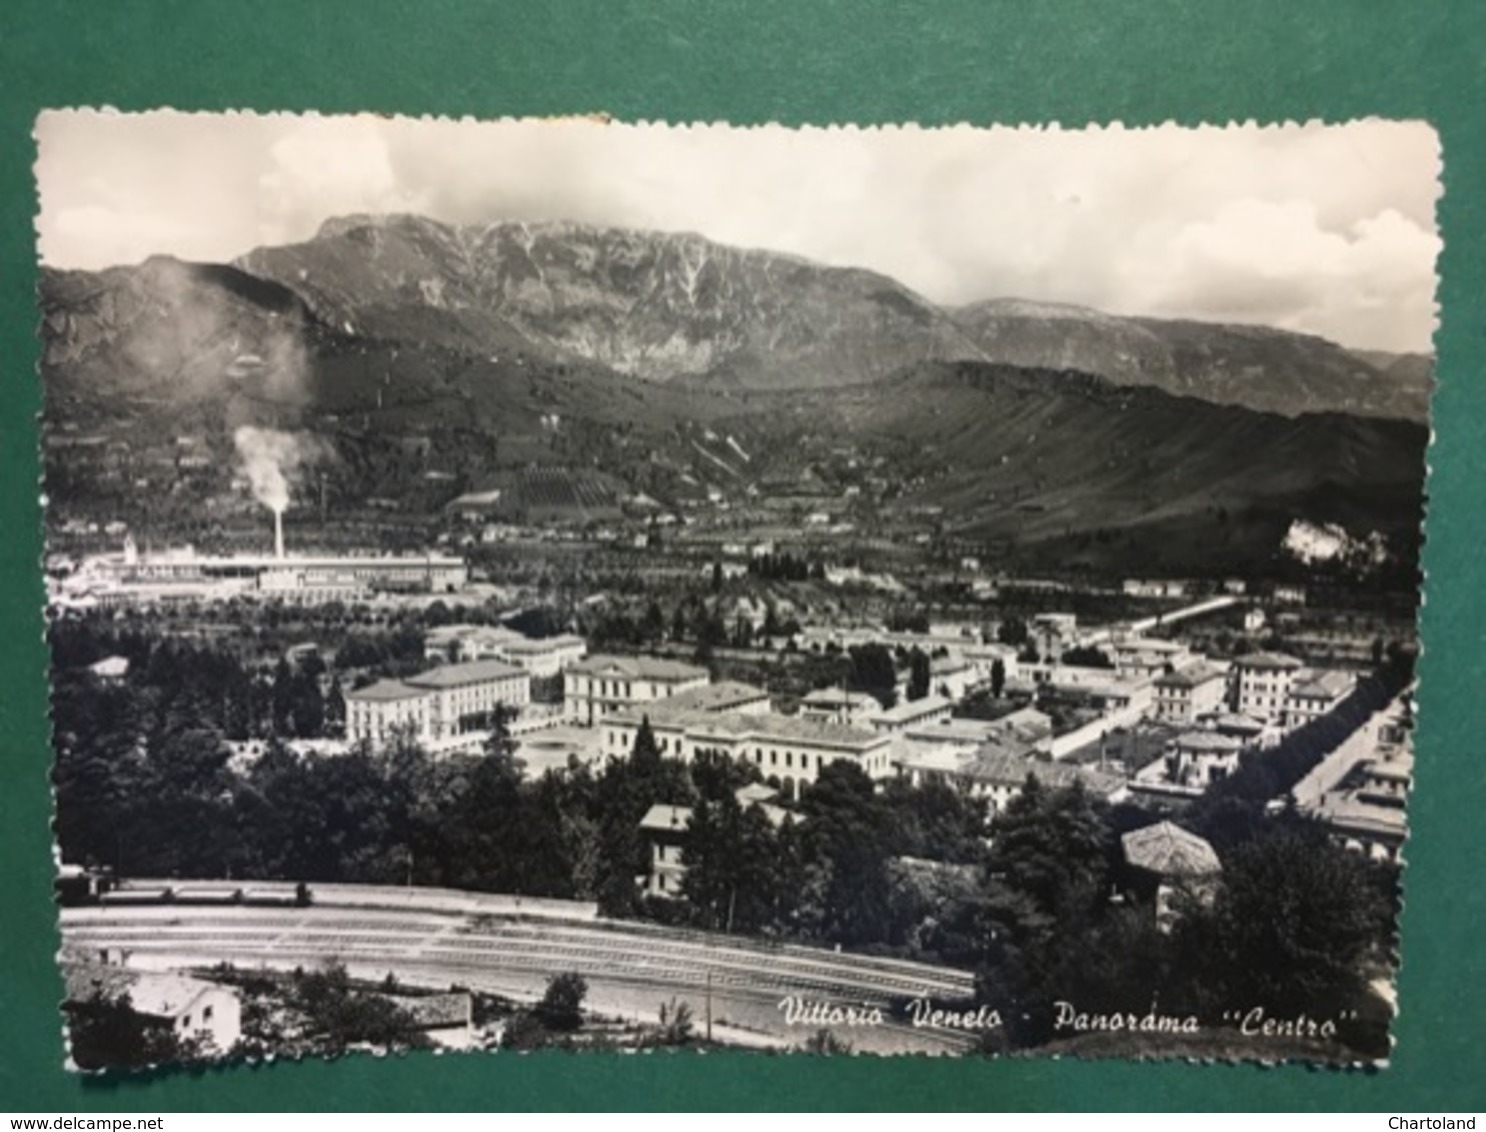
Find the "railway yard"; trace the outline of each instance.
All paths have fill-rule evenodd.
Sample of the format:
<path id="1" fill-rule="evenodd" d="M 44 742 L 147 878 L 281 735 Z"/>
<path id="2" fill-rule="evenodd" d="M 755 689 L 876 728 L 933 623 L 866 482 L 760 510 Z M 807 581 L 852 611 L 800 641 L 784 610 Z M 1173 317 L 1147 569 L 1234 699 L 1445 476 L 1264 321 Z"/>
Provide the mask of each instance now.
<path id="1" fill-rule="evenodd" d="M 534 1001 L 554 973 L 581 972 L 589 986 L 588 1007 L 599 1015 L 651 1021 L 671 999 L 688 1000 L 698 1019 L 710 1019 L 718 1041 L 767 1049 L 802 1045 L 820 1026 L 786 1018 L 785 999 L 868 1013 L 875 1007 L 885 1019 L 881 1025 L 837 1027 L 838 1034 L 862 1052 L 950 1052 L 974 1044 L 976 1034 L 914 1025 L 906 1005 L 915 1000 L 962 1004 L 974 991 L 970 973 L 930 965 L 593 918 L 580 904 L 569 919 L 555 904 L 518 910 L 513 900 L 502 908 L 498 898 L 476 898 L 464 909 L 445 895 L 420 904 L 409 890 L 377 897 L 343 886 L 317 894 L 311 906 L 126 902 L 62 909 L 63 944 L 74 953 L 104 955 L 143 970 L 207 969 L 220 964 L 286 970 L 338 960 L 356 977 L 381 979 L 390 974 L 402 985 L 444 988 L 453 985 Z"/>

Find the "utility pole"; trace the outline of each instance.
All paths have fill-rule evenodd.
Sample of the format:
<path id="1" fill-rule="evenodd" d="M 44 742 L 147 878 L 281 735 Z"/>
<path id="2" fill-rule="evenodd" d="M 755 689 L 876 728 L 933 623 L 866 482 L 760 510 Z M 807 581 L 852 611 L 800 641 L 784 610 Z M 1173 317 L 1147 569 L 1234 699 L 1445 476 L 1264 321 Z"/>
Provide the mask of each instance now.
<path id="1" fill-rule="evenodd" d="M 712 991 L 713 971 L 709 965 L 706 974 L 705 1013 L 706 1025 L 706 1038 L 708 1043 L 712 1043 Z"/>

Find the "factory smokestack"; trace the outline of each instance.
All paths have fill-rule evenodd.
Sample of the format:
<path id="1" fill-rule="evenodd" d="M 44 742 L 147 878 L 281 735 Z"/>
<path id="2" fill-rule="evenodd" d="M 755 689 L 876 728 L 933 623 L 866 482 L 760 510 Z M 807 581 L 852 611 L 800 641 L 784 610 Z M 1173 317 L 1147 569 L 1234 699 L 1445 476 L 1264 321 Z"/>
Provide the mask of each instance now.
<path id="1" fill-rule="evenodd" d="M 273 511 L 274 519 L 274 543 L 275 557 L 281 560 L 285 557 L 282 522 L 282 511 L 276 507 Z"/>

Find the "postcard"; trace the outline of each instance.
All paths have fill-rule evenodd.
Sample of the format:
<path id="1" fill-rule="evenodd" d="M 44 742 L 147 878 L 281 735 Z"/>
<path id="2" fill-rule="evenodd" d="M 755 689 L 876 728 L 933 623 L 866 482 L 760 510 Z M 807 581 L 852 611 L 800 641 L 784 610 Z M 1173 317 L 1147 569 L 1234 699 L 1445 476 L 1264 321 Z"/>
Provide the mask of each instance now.
<path id="1" fill-rule="evenodd" d="M 621 124 L 597 118 L 494 121 L 69 110 L 38 119 L 40 363 L 57 877 L 68 1064 L 89 1071 L 370 1051 L 741 1048 L 784 1054 L 1051 1055 L 1381 1065 L 1390 1057 L 1411 749 L 1442 157 L 1427 123 L 1394 121 L 1183 127 L 750 128 Z"/>

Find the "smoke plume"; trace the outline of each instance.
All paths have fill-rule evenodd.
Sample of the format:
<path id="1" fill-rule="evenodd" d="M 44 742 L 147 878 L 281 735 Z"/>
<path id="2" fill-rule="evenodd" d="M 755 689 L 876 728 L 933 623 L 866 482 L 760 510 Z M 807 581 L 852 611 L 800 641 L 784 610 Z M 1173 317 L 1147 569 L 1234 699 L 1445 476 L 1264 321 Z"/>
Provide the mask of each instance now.
<path id="1" fill-rule="evenodd" d="M 234 442 L 255 499 L 279 514 L 287 509 L 294 484 L 300 471 L 320 457 L 322 444 L 312 436 L 244 425 L 235 430 Z"/>

